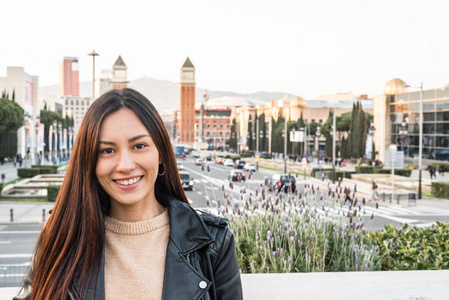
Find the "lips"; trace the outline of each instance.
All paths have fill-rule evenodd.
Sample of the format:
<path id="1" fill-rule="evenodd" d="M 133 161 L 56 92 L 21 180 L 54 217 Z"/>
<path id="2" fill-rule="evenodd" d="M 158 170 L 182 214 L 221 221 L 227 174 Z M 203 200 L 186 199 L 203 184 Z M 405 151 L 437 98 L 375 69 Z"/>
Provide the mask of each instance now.
<path id="1" fill-rule="evenodd" d="M 139 176 L 135 177 L 123 180 L 113 180 L 120 185 L 126 186 L 131 185 L 139 181 L 142 177 L 143 176 Z"/>

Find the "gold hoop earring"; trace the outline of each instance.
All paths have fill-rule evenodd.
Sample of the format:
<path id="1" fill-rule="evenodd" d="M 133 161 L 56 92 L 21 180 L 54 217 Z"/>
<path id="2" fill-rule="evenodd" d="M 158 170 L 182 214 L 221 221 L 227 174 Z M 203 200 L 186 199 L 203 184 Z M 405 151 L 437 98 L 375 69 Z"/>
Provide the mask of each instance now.
<path id="1" fill-rule="evenodd" d="M 159 176 L 163 176 L 166 172 L 166 169 L 164 164 L 162 163 L 161 165 L 163 166 L 164 170 L 162 174 L 160 174 L 158 173 Z"/>

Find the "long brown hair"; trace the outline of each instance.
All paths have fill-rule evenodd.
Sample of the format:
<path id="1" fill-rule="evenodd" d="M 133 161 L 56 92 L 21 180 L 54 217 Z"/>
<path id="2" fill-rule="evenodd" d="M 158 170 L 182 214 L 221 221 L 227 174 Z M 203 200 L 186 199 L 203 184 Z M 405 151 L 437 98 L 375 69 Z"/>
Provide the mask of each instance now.
<path id="1" fill-rule="evenodd" d="M 108 214 L 110 206 L 109 197 L 100 185 L 96 177 L 95 172 L 97 161 L 100 130 L 103 120 L 112 113 L 124 108 L 129 108 L 135 113 L 147 129 L 159 152 L 161 173 L 165 170 L 165 174 L 157 178 L 155 185 L 155 194 L 170 194 L 181 201 L 188 203 L 180 181 L 173 149 L 168 135 L 161 118 L 153 105 L 143 95 L 132 89 L 111 90 L 97 99 L 88 109 L 80 127 L 66 173 L 65 178 L 58 195 L 51 216 L 42 231 L 37 242 L 34 255 L 34 275 L 32 286 L 31 299 L 67 299 L 68 290 L 74 282 L 80 282 L 82 288 L 87 286 L 89 278 L 98 273 L 104 246 L 104 216 Z M 164 196 L 157 199 L 164 206 L 168 206 Z"/>

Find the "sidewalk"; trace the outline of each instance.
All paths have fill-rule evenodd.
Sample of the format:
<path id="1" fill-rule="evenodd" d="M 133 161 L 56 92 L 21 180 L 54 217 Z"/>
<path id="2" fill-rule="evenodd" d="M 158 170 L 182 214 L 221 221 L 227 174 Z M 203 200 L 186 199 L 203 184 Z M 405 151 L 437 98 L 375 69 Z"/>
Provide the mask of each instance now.
<path id="1" fill-rule="evenodd" d="M 449 270 L 443 271 L 405 271 L 371 272 L 309 273 L 241 274 L 244 300 L 294 300 L 299 299 L 344 300 L 360 299 L 369 300 L 393 299 L 400 300 L 420 299 L 425 300 L 441 300 L 449 298 Z M 0 288 L 0 300 L 9 300 L 17 293 L 18 287 L 12 288 Z"/>

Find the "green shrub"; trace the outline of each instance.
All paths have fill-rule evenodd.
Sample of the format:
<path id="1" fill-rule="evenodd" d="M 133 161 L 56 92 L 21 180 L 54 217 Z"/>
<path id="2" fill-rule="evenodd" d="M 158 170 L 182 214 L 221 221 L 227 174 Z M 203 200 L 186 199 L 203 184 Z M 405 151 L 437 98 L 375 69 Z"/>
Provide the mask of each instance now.
<path id="1" fill-rule="evenodd" d="M 55 202 L 56 199 L 61 186 L 59 185 L 51 185 L 47 186 L 47 200 L 50 202 Z"/>
<path id="2" fill-rule="evenodd" d="M 56 167 L 54 168 L 39 168 L 40 172 L 39 174 L 55 174 L 57 173 L 57 169 Z"/>
<path id="3" fill-rule="evenodd" d="M 346 178 L 351 179 L 352 174 L 356 174 L 356 172 L 354 171 L 337 171 L 335 172 L 336 176 L 336 179 L 341 178 Z"/>
<path id="4" fill-rule="evenodd" d="M 406 169 L 395 169 L 395 175 L 403 176 L 408 177 L 412 176 L 411 175 L 412 170 Z M 374 171 L 374 173 L 379 174 L 391 174 L 391 169 L 385 169 L 375 168 Z"/>
<path id="5" fill-rule="evenodd" d="M 251 153 L 243 153 L 239 155 L 241 156 L 239 157 L 243 157 L 241 158 L 246 157 L 251 157 L 255 155 Z"/>
<path id="6" fill-rule="evenodd" d="M 449 198 L 449 182 L 432 182 L 431 190 L 433 195 L 437 197 L 440 197 Z"/>
<path id="7" fill-rule="evenodd" d="M 58 172 L 57 169 L 58 168 L 57 166 L 47 165 L 32 165 L 32 168 L 35 169 L 39 169 L 44 170 L 39 173 L 41 174 L 56 174 Z"/>
<path id="8" fill-rule="evenodd" d="M 257 187 L 254 194 L 246 193 L 245 189 L 240 189 L 239 196 L 228 195 L 224 190 L 218 199 L 214 193 L 216 203 L 212 208 L 208 197 L 206 203 L 208 209 L 212 209 L 230 220 L 229 225 L 235 237 L 239 266 L 243 273 L 268 273 L 361 271 L 374 271 L 379 270 L 381 265 L 379 253 L 371 241 L 366 235 L 365 222 L 371 216 L 366 214 L 363 208 L 365 202 L 352 206 L 338 199 L 344 199 L 342 188 L 335 193 L 322 193 L 312 185 L 307 187 L 305 193 L 291 193 L 285 194 L 274 191 L 268 192 L 268 186 Z M 338 210 L 346 211 L 343 216 L 329 212 Z M 234 189 L 232 181 L 229 188 Z"/>
<path id="9" fill-rule="evenodd" d="M 265 154 L 263 155 L 261 155 L 260 158 L 267 159 L 272 159 L 271 155 Z"/>
<path id="10" fill-rule="evenodd" d="M 34 168 L 18 168 L 17 171 L 18 177 L 23 178 L 30 178 L 40 174 L 40 169 Z"/>
<path id="11" fill-rule="evenodd" d="M 0 185 L 0 196 L 1 198 L 1 193 L 3 188 L 3 184 L 1 182 Z"/>
<path id="12" fill-rule="evenodd" d="M 379 169 L 382 167 L 375 167 L 367 165 L 360 165 L 362 166 L 357 166 L 355 167 L 356 173 L 366 174 L 370 174 L 374 173 L 374 169 Z"/>
<path id="13" fill-rule="evenodd" d="M 310 175 L 313 177 L 316 177 L 316 172 L 331 171 L 333 170 L 330 168 L 317 168 L 315 167 L 314 169 L 313 167 Z M 335 176 L 338 178 L 337 175 Z M 336 173 L 337 174 L 337 170 Z"/>
<path id="14" fill-rule="evenodd" d="M 399 231 L 392 225 L 387 225 L 383 229 L 376 232 L 369 232 L 367 235 L 372 241 L 378 245 L 380 254 L 382 257 L 382 263 L 381 270 L 418 270 L 449 269 L 449 223 L 438 222 L 430 227 L 409 229 L 406 223 Z"/>

